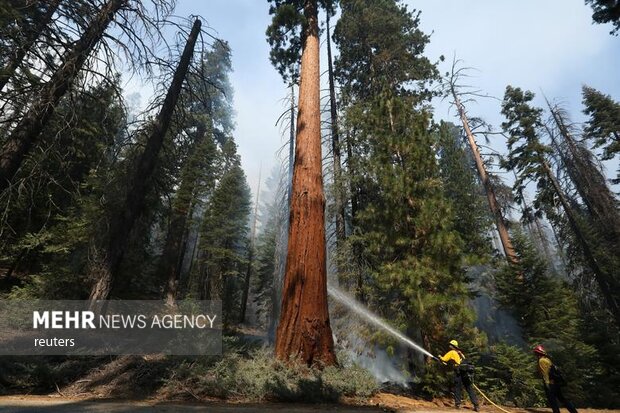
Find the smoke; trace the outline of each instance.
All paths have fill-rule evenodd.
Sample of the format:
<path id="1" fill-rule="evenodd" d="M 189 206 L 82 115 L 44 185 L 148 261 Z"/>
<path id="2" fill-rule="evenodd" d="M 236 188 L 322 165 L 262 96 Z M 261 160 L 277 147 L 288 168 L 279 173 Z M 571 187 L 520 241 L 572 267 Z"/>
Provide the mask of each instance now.
<path id="1" fill-rule="evenodd" d="M 472 280 L 470 285 L 479 295 L 470 302 L 477 315 L 475 326 L 486 334 L 490 343 L 504 342 L 505 343 L 522 347 L 526 346 L 521 329 L 516 319 L 508 312 L 500 307 L 498 302 L 494 298 L 493 282 L 489 267 L 485 266 L 475 266 L 468 269 L 468 275 Z"/>
<path id="2" fill-rule="evenodd" d="M 407 387 L 410 380 L 406 374 L 399 368 L 395 362 L 396 358 L 390 355 L 383 349 L 376 345 L 370 347 L 368 342 L 355 332 L 355 324 L 350 320 L 345 324 L 350 327 L 346 329 L 337 328 L 335 333 L 340 339 L 336 341 L 336 346 L 346 355 L 346 359 L 353 362 L 371 373 L 379 383 L 392 382 Z M 338 322 L 335 324 L 343 324 Z"/>
<path id="3" fill-rule="evenodd" d="M 432 357 L 430 353 L 365 307 L 351 296 L 332 285 L 328 285 L 328 292 L 331 298 L 338 302 L 341 306 L 330 306 L 330 317 L 332 321 L 332 329 L 336 337 L 336 346 L 346 354 L 347 358 L 370 372 L 380 383 L 391 382 L 407 387 L 411 379 L 397 363 L 402 360 L 403 350 L 394 355 L 390 355 L 386 350 L 375 344 L 370 344 L 368 340 L 364 339 L 364 330 L 369 327 L 382 330 L 398 340 L 402 345 L 411 348 L 420 353 Z M 346 312 L 342 311 L 346 307 Z"/>

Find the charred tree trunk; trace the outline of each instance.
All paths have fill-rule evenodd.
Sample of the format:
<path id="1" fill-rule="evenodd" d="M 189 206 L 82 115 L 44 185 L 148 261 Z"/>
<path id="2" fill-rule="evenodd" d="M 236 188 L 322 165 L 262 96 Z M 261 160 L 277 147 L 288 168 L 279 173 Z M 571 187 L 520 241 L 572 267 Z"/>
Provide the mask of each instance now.
<path id="1" fill-rule="evenodd" d="M 52 116 L 59 101 L 71 87 L 73 81 L 81 69 L 92 50 L 102 37 L 106 29 L 121 7 L 126 4 L 128 0 L 109 0 L 103 7 L 82 36 L 67 53 L 62 66 L 54 73 L 49 81 L 43 86 L 38 99 L 27 112 L 11 133 L 0 151 L 0 192 L 7 188 L 18 170 L 24 158 L 38 138 Z"/>
<path id="2" fill-rule="evenodd" d="M 332 140 L 333 170 L 335 210 L 336 238 L 336 249 L 340 247 L 345 238 L 345 210 L 342 191 L 341 164 L 340 144 L 338 122 L 336 95 L 335 90 L 331 47 L 330 28 L 330 13 L 327 11 L 326 22 L 327 49 L 329 87 L 330 97 L 331 130 Z"/>
<path id="3" fill-rule="evenodd" d="M 259 168 L 259 174 L 256 198 L 255 203 L 253 222 L 248 255 L 248 265 L 246 275 L 244 281 L 244 288 L 242 296 L 239 322 L 242 324 L 245 320 L 247 305 L 249 294 L 251 277 L 253 266 L 257 220 L 258 207 L 259 201 L 261 178 L 261 172 Z"/>
<path id="4" fill-rule="evenodd" d="M 303 36 L 295 158 L 293 178 L 287 258 L 282 300 L 282 309 L 276 337 L 275 355 L 283 361 L 298 357 L 308 365 L 318 364 L 331 365 L 336 363 L 332 333 L 329 319 L 327 293 L 324 215 L 325 198 L 323 193 L 321 148 L 319 38 L 316 0 L 305 0 L 304 11 L 307 22 Z"/>
<path id="5" fill-rule="evenodd" d="M 357 226 L 357 216 L 360 206 L 360 196 L 353 178 L 356 174 L 354 163 L 351 132 L 349 131 L 346 136 L 346 141 L 347 160 L 346 164 L 348 169 L 347 173 L 349 181 L 349 188 L 351 200 L 351 230 L 354 231 Z M 355 282 L 355 298 L 362 303 L 366 303 L 366 298 L 364 292 L 364 283 L 362 271 L 358 270 Z M 354 259 L 358 262 L 361 260 L 361 250 L 359 245 L 357 242 L 352 244 L 352 251 Z"/>
<path id="6" fill-rule="evenodd" d="M 289 160 L 287 188 L 287 197 L 288 207 L 290 208 L 291 203 L 292 185 L 294 164 L 295 152 L 295 102 L 294 85 L 292 82 L 290 87 L 291 91 L 290 114 L 289 146 Z"/>
<path id="7" fill-rule="evenodd" d="M 451 91 L 471 149 L 479 176 L 485 190 L 490 209 L 495 220 L 497 228 L 505 255 L 508 262 L 513 265 L 518 263 L 518 258 L 516 255 L 509 233 L 507 226 L 499 206 L 498 202 L 483 161 L 480 154 L 475 138 L 471 130 L 464 106 L 462 104 L 454 87 L 452 86 Z"/>
<path id="8" fill-rule="evenodd" d="M 164 138 L 168 130 L 175 107 L 194 52 L 194 48 L 200 32 L 201 21 L 197 19 L 194 23 L 173 78 L 160 111 L 153 123 L 144 151 L 138 160 L 136 168 L 128 186 L 127 197 L 122 208 L 117 215 L 111 222 L 108 244 L 106 251 L 106 255 L 102 257 L 103 261 L 95 270 L 96 283 L 92 288 L 90 296 L 91 301 L 107 299 L 112 288 L 112 283 L 121 263 L 132 227 L 144 207 L 145 199 L 149 186 L 150 178 L 153 174 L 158 156 L 163 144 Z"/>
<path id="9" fill-rule="evenodd" d="M 9 60 L 5 67 L 0 72 L 0 92 L 2 90 L 18 69 L 27 53 L 31 50 L 37 40 L 41 35 L 51 21 L 53 16 L 58 8 L 61 0 L 53 0 L 49 2 L 48 8 L 42 16 L 38 20 L 34 28 L 27 30 L 23 40 L 21 46 L 15 50 L 13 55 Z"/>
<path id="10" fill-rule="evenodd" d="M 165 297 L 167 305 L 173 306 L 176 300 L 181 269 L 187 243 L 185 239 L 188 235 L 187 223 L 191 216 L 193 210 L 192 206 L 198 178 L 193 173 L 201 160 L 197 158 L 201 154 L 200 147 L 207 136 L 207 129 L 202 121 L 197 127 L 196 136 L 190 155 L 189 161 L 184 169 L 180 186 L 172 206 L 172 216 L 168 233 L 166 239 L 160 266 L 161 279 L 167 279 Z"/>

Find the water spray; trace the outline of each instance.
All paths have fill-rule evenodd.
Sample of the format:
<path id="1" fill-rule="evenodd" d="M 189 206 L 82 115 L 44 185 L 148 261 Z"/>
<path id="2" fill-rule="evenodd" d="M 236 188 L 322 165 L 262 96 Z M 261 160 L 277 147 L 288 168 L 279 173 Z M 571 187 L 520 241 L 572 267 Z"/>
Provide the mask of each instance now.
<path id="1" fill-rule="evenodd" d="M 419 352 L 432 358 L 436 358 L 431 353 L 413 341 L 391 326 L 385 321 L 378 316 L 367 309 L 354 298 L 348 294 L 334 286 L 328 284 L 327 289 L 330 296 L 356 313 L 364 318 L 369 323 L 387 332 L 405 344 Z M 490 403 L 504 413 L 512 413 L 492 401 L 473 383 L 473 387 Z"/>
<path id="2" fill-rule="evenodd" d="M 387 332 L 405 344 L 419 352 L 432 358 L 435 358 L 432 354 L 416 343 L 388 324 L 378 316 L 373 313 L 361 305 L 359 302 L 349 295 L 336 287 L 328 284 L 328 292 L 330 296 L 362 317 L 371 324 Z"/>

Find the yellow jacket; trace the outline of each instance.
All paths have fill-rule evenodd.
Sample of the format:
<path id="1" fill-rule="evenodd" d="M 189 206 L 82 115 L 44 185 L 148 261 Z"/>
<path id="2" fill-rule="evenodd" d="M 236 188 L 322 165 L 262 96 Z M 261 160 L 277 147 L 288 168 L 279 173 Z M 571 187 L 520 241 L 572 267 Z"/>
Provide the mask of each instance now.
<path id="1" fill-rule="evenodd" d="M 461 364 L 462 360 L 461 355 L 455 350 L 449 350 L 444 356 L 440 356 L 440 358 L 443 362 L 448 364 L 452 361 L 457 366 Z"/>
<path id="2" fill-rule="evenodd" d="M 553 384 L 553 380 L 551 380 L 549 375 L 551 368 L 553 364 L 551 360 L 547 357 L 543 357 L 545 356 L 539 358 L 538 363 L 539 370 L 541 373 L 543 380 L 546 385 Z"/>

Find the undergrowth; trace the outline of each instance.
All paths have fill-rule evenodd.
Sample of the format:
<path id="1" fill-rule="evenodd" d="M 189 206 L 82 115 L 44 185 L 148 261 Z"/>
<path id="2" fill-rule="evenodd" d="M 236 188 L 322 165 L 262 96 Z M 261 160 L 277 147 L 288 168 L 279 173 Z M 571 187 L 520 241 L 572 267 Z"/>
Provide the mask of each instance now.
<path id="1" fill-rule="evenodd" d="M 178 395 L 188 394 L 199 399 L 211 397 L 249 401 L 265 401 L 328 402 L 338 401 L 342 396 L 355 397 L 368 397 L 378 391 L 378 384 L 368 371 L 340 357 L 341 367 L 331 366 L 321 369 L 308 367 L 300 363 L 286 363 L 276 360 L 269 349 L 255 349 L 247 352 L 228 352 L 218 361 L 212 364 L 210 360 L 199 359 L 182 363 L 176 368 L 175 373 L 164 385 L 166 392 Z"/>

